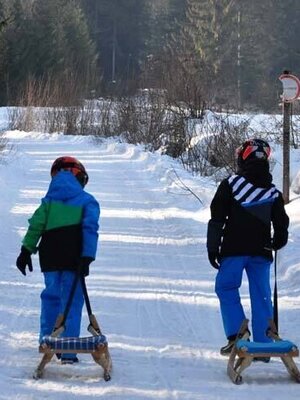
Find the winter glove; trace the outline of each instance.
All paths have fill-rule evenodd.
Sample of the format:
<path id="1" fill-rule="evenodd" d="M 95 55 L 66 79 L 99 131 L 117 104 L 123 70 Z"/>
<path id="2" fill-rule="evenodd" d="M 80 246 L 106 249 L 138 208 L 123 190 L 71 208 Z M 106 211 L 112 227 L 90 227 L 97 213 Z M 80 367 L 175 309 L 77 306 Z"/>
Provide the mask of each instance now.
<path id="1" fill-rule="evenodd" d="M 208 252 L 208 255 L 209 261 L 213 268 L 218 269 L 220 268 L 219 260 L 220 256 L 218 252 Z"/>
<path id="2" fill-rule="evenodd" d="M 24 276 L 26 276 L 26 266 L 28 266 L 29 271 L 32 272 L 33 270 L 32 262 L 31 257 L 31 252 L 25 248 L 23 245 L 21 248 L 21 251 L 16 261 L 16 265 L 17 267 Z"/>
<path id="3" fill-rule="evenodd" d="M 89 266 L 94 259 L 95 258 L 85 256 L 80 258 L 78 268 L 78 273 L 84 275 L 85 277 L 89 275 Z"/>
<path id="4" fill-rule="evenodd" d="M 272 251 L 276 251 L 280 249 L 285 246 L 286 242 L 286 240 L 281 240 L 277 238 L 277 240 L 275 239 L 271 239 L 271 241 L 270 245 L 264 247 L 265 250 Z"/>
<path id="5" fill-rule="evenodd" d="M 272 249 L 276 251 L 279 250 L 286 245 L 287 241 L 285 238 L 281 238 L 277 237 L 275 240 L 275 237 L 272 241 Z"/>

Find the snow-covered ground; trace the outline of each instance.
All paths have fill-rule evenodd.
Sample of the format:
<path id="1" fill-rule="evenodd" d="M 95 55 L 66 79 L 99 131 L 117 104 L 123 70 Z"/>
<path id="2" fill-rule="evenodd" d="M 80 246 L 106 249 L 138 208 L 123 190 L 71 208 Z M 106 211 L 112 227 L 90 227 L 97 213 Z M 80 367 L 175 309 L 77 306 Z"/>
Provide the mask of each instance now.
<path id="1" fill-rule="evenodd" d="M 244 385 L 234 386 L 226 375 L 227 359 L 219 356 L 219 349 L 225 342 L 217 299 L 214 290 L 215 270 L 208 264 L 206 252 L 206 226 L 209 216 L 209 204 L 216 187 L 213 181 L 207 178 L 194 177 L 182 169 L 180 165 L 166 156 L 144 152 L 142 148 L 109 139 L 97 144 L 88 137 L 36 134 L 28 134 L 16 131 L 5 134 L 12 147 L 4 163 L 0 164 L 0 216 L 1 220 L 0 241 L 1 272 L 0 281 L 0 399 L 32 400 L 47 399 L 63 400 L 99 398 L 121 400 L 217 400 L 254 399 L 268 400 L 298 400 L 300 386 L 292 381 L 279 359 L 273 359 L 268 365 L 256 363 L 244 371 Z M 42 275 L 39 270 L 37 256 L 33 257 L 34 271 L 23 277 L 14 265 L 27 226 L 27 220 L 40 202 L 48 187 L 50 166 L 55 158 L 63 155 L 72 155 L 80 159 L 87 168 L 90 178 L 87 188 L 101 203 L 101 223 L 98 256 L 92 267 L 87 282 L 92 308 L 108 340 L 113 363 L 112 381 L 104 382 L 101 369 L 88 354 L 80 354 L 80 363 L 75 366 L 60 365 L 56 359 L 47 365 L 44 379 L 38 381 L 32 380 L 32 374 L 41 357 L 37 350 L 40 303 L 39 295 L 43 287 Z M 300 344 L 300 200 L 296 199 L 286 207 L 291 220 L 289 245 L 279 254 L 279 319 L 281 336 Z M 250 319 L 247 283 L 246 278 L 242 288 L 243 301 Z M 300 151 L 293 155 L 293 172 L 300 169 Z M 203 201 L 188 193 L 177 179 L 176 174 Z M 82 335 L 86 336 L 87 316 L 84 312 Z M 280 182 L 280 168 L 276 167 L 276 181 Z"/>

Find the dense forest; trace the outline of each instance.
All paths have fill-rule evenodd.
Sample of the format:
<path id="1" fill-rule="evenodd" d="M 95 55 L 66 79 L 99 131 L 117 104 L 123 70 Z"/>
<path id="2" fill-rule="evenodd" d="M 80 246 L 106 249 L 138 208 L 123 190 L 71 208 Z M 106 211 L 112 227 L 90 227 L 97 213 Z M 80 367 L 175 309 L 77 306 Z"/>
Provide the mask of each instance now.
<path id="1" fill-rule="evenodd" d="M 72 103 L 75 99 L 120 96 L 126 96 L 135 93 L 138 89 L 149 88 L 167 92 L 173 100 L 191 102 L 196 110 L 204 105 L 217 108 L 277 110 L 280 88 L 278 77 L 285 68 L 297 74 L 300 70 L 299 32 L 300 34 L 300 0 L 84 0 L 0 0 L 0 105 L 24 104 L 33 94 L 41 106 L 52 102 Z"/>

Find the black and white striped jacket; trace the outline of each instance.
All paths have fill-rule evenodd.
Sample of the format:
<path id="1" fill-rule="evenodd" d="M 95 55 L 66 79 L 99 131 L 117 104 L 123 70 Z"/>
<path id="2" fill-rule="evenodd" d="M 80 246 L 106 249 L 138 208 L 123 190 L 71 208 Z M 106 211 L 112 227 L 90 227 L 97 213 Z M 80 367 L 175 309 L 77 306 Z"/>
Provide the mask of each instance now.
<path id="1" fill-rule="evenodd" d="M 224 256 L 247 255 L 260 255 L 272 259 L 272 255 L 271 248 L 278 249 L 282 247 L 287 243 L 289 219 L 284 208 L 284 204 L 281 192 L 272 184 L 268 183 L 263 187 L 256 186 L 248 180 L 243 175 L 234 175 L 221 182 L 213 199 L 211 205 L 211 218 L 208 224 L 207 241 L 207 247 L 209 252 L 214 252 Z"/>

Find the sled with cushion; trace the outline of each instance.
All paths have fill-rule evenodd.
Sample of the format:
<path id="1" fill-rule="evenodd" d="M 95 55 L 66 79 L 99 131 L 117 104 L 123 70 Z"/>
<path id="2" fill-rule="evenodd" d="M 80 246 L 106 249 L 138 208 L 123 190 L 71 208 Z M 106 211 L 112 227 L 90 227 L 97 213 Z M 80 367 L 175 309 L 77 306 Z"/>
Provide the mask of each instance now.
<path id="1" fill-rule="evenodd" d="M 288 340 L 284 340 L 279 337 L 277 330 L 273 321 L 270 321 L 270 326 L 268 332 L 268 336 L 274 340 L 273 342 L 261 343 L 263 342 L 250 342 L 245 335 L 249 332 L 248 327 L 248 320 L 244 320 L 242 324 L 233 348 L 230 355 L 227 367 L 227 373 L 234 384 L 241 384 L 243 381 L 241 374 L 244 370 L 250 366 L 253 360 L 268 360 L 275 357 L 280 358 L 291 376 L 296 382 L 300 383 L 300 373 L 297 366 L 292 358 L 299 356 L 299 351 L 297 346 L 292 342 Z"/>
<path id="2" fill-rule="evenodd" d="M 92 312 L 87 292 L 84 276 L 75 275 L 69 298 L 64 313 L 58 316 L 56 323 L 51 335 L 42 338 L 39 348 L 39 352 L 44 354 L 41 361 L 34 373 L 33 377 L 36 379 L 42 378 L 44 374 L 44 368 L 51 360 L 55 354 L 65 353 L 90 353 L 96 363 L 100 365 L 104 371 L 103 375 L 105 382 L 111 379 L 110 372 L 111 374 L 112 364 L 106 337 L 102 333 L 95 317 Z M 92 334 L 92 336 L 79 338 L 74 337 L 59 337 L 64 330 L 64 327 L 74 294 L 79 279 L 80 279 L 83 291 L 84 297 L 89 319 L 88 331 Z"/>

